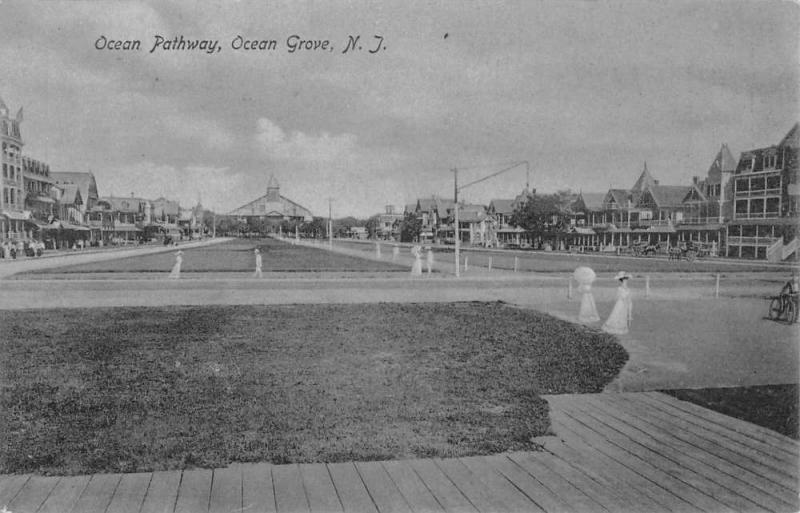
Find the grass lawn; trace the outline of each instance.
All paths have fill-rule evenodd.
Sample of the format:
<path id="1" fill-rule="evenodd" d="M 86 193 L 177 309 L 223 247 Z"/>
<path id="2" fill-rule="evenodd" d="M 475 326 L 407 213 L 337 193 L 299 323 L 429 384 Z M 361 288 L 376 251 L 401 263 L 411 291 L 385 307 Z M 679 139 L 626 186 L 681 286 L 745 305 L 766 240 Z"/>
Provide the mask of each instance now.
<path id="1" fill-rule="evenodd" d="M 668 390 L 661 391 L 679 399 L 693 403 L 727 415 L 765 427 L 796 440 L 800 440 L 798 432 L 798 405 L 800 401 L 800 394 L 798 385 L 793 384 L 727 388 Z"/>
<path id="2" fill-rule="evenodd" d="M 237 239 L 229 242 L 184 250 L 182 272 L 253 272 L 255 268 L 255 260 L 254 249 L 258 247 L 262 255 L 262 272 L 367 272 L 382 271 L 407 273 L 410 268 L 390 263 L 358 258 L 331 252 L 323 249 L 294 245 L 273 239 Z M 39 270 L 18 275 L 45 274 L 159 272 L 168 273 L 175 262 L 175 250 L 162 253 Z"/>
<path id="3" fill-rule="evenodd" d="M 142 471 L 225 465 L 233 461 L 322 462 L 484 454 L 537 448 L 531 439 L 549 430 L 548 407 L 540 393 L 597 392 L 614 379 L 628 358 L 626 352 L 611 336 L 532 311 L 517 309 L 500 303 L 384 304 L 75 309 L 0 311 L 0 411 L 4 412 L 0 442 L 0 473 L 30 472 L 63 474 Z"/>

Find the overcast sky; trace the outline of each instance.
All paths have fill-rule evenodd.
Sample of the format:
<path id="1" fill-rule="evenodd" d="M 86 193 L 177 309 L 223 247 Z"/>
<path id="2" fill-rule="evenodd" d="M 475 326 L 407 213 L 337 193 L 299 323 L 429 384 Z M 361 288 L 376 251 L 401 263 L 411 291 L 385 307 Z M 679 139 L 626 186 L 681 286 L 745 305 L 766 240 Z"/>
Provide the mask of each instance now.
<path id="1" fill-rule="evenodd" d="M 798 119 L 800 8 L 792 1 L 629 1 L 409 2 L 390 8 L 378 2 L 346 2 L 249 0 L 201 3 L 49 0 L 40 2 L 0 0 L 0 95 L 12 112 L 24 107 L 24 153 L 49 163 L 53 171 L 92 171 L 101 195 L 168 196 L 190 206 L 201 196 L 204 205 L 224 213 L 264 194 L 270 174 L 276 174 L 283 195 L 321 215 L 328 214 L 328 198 L 333 198 L 333 216 L 374 214 L 387 204 L 402 205 L 433 194 L 453 197 L 453 166 L 464 184 L 520 161 L 529 160 L 531 185 L 544 192 L 564 188 L 603 193 L 610 187 L 631 187 L 646 160 L 650 172 L 664 184 L 683 184 L 705 174 L 721 144 L 727 142 L 736 157 L 745 150 L 777 143 Z M 526 184 L 524 165 L 461 192 L 467 200 L 483 203 L 517 194 Z M 186 39 L 219 40 L 220 52 L 151 50 L 157 35 L 169 40 L 182 35 Z M 333 50 L 288 52 L 287 38 L 295 34 L 310 40 L 329 40 Z M 230 43 L 239 35 L 247 39 L 275 39 L 278 47 L 271 51 L 234 51 Z M 141 41 L 140 51 L 96 50 L 99 37 Z M 343 53 L 349 35 L 361 35 L 362 50 Z M 384 37 L 381 50 L 371 55 L 375 34 Z"/>

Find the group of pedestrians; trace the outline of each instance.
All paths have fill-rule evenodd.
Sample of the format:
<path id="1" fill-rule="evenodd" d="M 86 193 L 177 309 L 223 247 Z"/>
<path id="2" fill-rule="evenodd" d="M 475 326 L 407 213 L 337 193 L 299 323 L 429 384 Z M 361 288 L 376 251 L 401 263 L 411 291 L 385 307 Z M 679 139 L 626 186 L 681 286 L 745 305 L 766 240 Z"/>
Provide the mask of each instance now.
<path id="1" fill-rule="evenodd" d="M 600 328 L 607 333 L 622 335 L 628 333 L 632 319 L 632 305 L 631 292 L 627 285 L 632 276 L 622 270 L 614 277 L 619 283 L 616 293 L 616 300 L 613 308 L 608 318 Z M 573 276 L 579 284 L 579 291 L 581 295 L 581 302 L 578 317 L 579 322 L 589 324 L 601 321 L 590 287 L 596 278 L 594 271 L 587 267 L 580 267 L 575 270 Z"/>
<path id="2" fill-rule="evenodd" d="M 175 262 L 169 275 L 169 279 L 179 279 L 181 274 L 181 270 L 183 259 L 183 250 L 178 250 L 175 254 Z M 255 269 L 254 278 L 263 278 L 262 267 L 263 261 L 259 248 L 254 248 L 255 262 Z"/>
<path id="3" fill-rule="evenodd" d="M 9 259 L 15 259 L 21 256 L 40 256 L 43 254 L 45 247 L 44 242 L 34 240 L 29 242 L 18 241 L 14 243 L 9 241 L 6 241 L 0 245 L 0 258 Z"/>

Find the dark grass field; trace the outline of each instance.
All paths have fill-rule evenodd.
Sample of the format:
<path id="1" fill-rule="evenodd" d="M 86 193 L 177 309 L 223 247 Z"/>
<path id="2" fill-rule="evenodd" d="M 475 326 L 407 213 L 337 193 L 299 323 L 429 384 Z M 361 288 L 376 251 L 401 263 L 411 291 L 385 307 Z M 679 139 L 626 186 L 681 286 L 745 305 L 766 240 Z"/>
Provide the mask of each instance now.
<path id="1" fill-rule="evenodd" d="M 800 393 L 796 384 L 772 385 L 746 387 L 673 390 L 663 390 L 663 392 L 685 401 L 691 402 L 718 412 L 765 427 L 796 440 L 800 440 L 798 432 L 798 408 L 800 401 Z"/>
<path id="2" fill-rule="evenodd" d="M 31 472 L 61 474 L 140 471 L 224 466 L 233 461 L 322 462 L 484 454 L 537 448 L 531 439 L 549 432 L 548 407 L 540 393 L 598 392 L 616 376 L 628 358 L 624 349 L 610 336 L 531 311 L 521 310 L 500 303 L 386 304 L 363 305 L 231 306 L 0 311 L 0 409 L 3 413 L 0 442 L 0 473 Z"/>
<path id="3" fill-rule="evenodd" d="M 294 245 L 273 239 L 238 239 L 229 242 L 184 250 L 182 268 L 182 273 L 221 272 L 255 272 L 255 247 L 262 251 L 262 272 L 291 272 L 295 273 L 314 272 L 408 272 L 408 267 L 334 253 L 324 249 Z M 168 274 L 175 262 L 175 251 L 76 265 L 63 266 L 23 273 L 19 277 L 35 274 L 127 273 L 163 272 Z"/>

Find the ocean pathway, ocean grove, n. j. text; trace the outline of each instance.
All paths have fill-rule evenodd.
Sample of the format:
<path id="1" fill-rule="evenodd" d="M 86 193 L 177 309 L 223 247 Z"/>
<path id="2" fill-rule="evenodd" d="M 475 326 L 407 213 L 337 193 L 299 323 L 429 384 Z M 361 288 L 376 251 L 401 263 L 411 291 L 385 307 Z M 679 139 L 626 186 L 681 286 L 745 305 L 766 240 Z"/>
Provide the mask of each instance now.
<path id="1" fill-rule="evenodd" d="M 349 35 L 341 40 L 341 46 L 328 39 L 305 38 L 293 33 L 280 43 L 278 39 L 262 38 L 249 38 L 239 35 L 231 38 L 228 46 L 232 51 L 243 52 L 270 52 L 284 50 L 289 53 L 313 53 L 323 52 L 334 53 L 335 49 L 342 49 L 336 53 L 345 54 L 365 51 L 370 54 L 375 54 L 386 50 L 385 39 L 380 35 L 374 35 L 363 38 L 359 35 Z M 182 34 L 170 38 L 155 34 L 150 43 L 144 47 L 141 39 L 117 39 L 101 34 L 94 42 L 94 48 L 98 50 L 139 52 L 144 50 L 151 54 L 161 52 L 196 52 L 208 54 L 219 54 L 224 46 L 219 39 L 186 38 Z"/>

